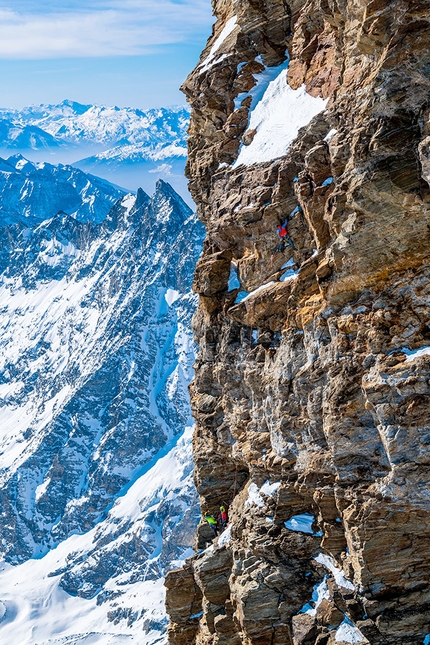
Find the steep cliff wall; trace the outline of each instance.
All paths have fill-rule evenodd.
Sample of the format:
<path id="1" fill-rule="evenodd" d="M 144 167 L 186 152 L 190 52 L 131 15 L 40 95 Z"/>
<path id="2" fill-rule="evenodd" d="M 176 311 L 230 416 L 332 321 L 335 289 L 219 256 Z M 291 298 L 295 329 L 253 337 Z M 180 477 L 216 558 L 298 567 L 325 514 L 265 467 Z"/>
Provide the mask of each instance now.
<path id="1" fill-rule="evenodd" d="M 196 482 L 203 507 L 215 513 L 222 500 L 229 504 L 230 525 L 225 534 L 167 578 L 167 605 L 171 617 L 170 644 L 289 645 L 348 643 L 407 645 L 430 642 L 429 527 L 430 395 L 429 258 L 430 102 L 429 7 L 427 2 L 365 0 L 213 0 L 217 22 L 201 61 L 182 87 L 192 107 L 188 170 L 191 190 L 208 233 L 194 282 L 201 302 L 193 324 L 200 348 L 191 397 L 197 426 L 194 439 Z M 279 252 L 276 228 L 288 215 L 290 239 Z M 206 526 L 199 527 L 197 548 L 203 549 L 209 541 Z"/>

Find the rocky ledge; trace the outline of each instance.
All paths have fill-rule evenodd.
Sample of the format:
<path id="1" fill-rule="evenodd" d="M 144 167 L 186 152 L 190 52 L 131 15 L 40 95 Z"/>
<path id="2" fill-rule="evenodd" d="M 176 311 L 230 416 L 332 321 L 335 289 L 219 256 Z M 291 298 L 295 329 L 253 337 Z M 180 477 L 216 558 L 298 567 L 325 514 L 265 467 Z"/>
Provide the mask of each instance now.
<path id="1" fill-rule="evenodd" d="M 430 76 L 428 4 L 422 1 L 262 0 L 213 0 L 217 23 L 200 62 L 183 86 L 192 108 L 188 169 L 191 191 L 208 232 L 193 286 L 201 301 L 193 323 L 200 350 L 191 391 L 196 427 L 194 439 L 195 479 L 203 508 L 215 513 L 221 502 L 229 504 L 229 528 L 211 544 L 205 523 L 198 528 L 196 555 L 167 577 L 167 607 L 170 614 L 169 642 L 173 645 L 318 645 L 350 642 L 375 645 L 412 645 L 430 642 L 430 497 L 429 493 L 430 433 L 430 286 L 429 282 Z M 287 219 L 289 238 L 279 247 L 276 228 Z"/>

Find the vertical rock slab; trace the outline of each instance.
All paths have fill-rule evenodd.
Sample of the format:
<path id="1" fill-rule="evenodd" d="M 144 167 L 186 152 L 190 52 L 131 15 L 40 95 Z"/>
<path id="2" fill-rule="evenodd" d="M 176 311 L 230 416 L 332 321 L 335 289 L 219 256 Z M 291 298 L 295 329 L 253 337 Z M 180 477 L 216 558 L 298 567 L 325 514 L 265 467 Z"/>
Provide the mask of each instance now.
<path id="1" fill-rule="evenodd" d="M 316 644 L 345 642 L 398 645 L 423 643 L 429 631 L 429 475 L 430 317 L 429 256 L 430 206 L 428 162 L 429 120 L 429 13 L 425 2 L 236 1 L 213 2 L 217 23 L 200 62 L 182 86 L 192 108 L 187 171 L 190 189 L 208 233 L 193 288 L 201 296 L 193 327 L 200 347 L 191 392 L 196 427 L 194 445 L 197 487 L 203 508 L 215 513 L 222 502 L 229 505 L 228 537 L 214 540 L 212 558 L 227 550 L 232 558 L 227 588 L 215 611 L 229 619 L 215 618 L 210 596 L 219 572 L 199 574 L 199 554 L 189 564 L 203 595 L 202 614 L 193 643 Z M 289 234 L 280 244 L 276 226 L 285 223 Z M 224 641 L 223 622 L 230 624 L 230 641 Z"/>

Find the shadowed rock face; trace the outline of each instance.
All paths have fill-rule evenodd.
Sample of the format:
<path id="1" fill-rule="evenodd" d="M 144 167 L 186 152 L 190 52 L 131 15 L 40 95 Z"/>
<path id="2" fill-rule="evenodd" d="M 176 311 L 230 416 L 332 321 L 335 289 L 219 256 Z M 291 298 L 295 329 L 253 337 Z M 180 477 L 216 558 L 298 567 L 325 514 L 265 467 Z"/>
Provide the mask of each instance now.
<path id="1" fill-rule="evenodd" d="M 229 503 L 231 538 L 224 544 L 199 554 L 167 578 L 167 605 L 171 618 L 169 637 L 172 644 L 318 645 L 347 642 L 395 645 L 421 644 L 430 630 L 429 542 L 430 341 L 429 282 L 430 77 L 428 4 L 421 2 L 341 2 L 317 0 L 291 2 L 238 0 L 213 2 L 217 22 L 201 63 L 182 86 L 192 107 L 188 170 L 191 191 L 207 229 L 203 255 L 196 269 L 195 288 L 201 298 L 193 326 L 200 348 L 191 394 L 196 426 L 194 445 L 197 487 L 203 506 L 214 512 L 222 501 Z M 289 52 L 288 84 L 294 91 L 304 85 L 309 95 L 327 100 L 326 107 L 306 123 L 279 156 L 249 165 L 234 165 L 239 152 L 259 135 L 250 129 L 258 73 L 282 63 Z M 294 244 L 277 253 L 276 226 L 294 211 L 287 228 Z M 289 520 L 304 514 L 311 517 L 308 531 L 296 530 Z M 286 128 L 295 108 L 287 100 L 284 107 Z M 198 530 L 199 548 L 207 541 L 206 526 Z M 225 25 L 235 25 L 223 40 Z"/>

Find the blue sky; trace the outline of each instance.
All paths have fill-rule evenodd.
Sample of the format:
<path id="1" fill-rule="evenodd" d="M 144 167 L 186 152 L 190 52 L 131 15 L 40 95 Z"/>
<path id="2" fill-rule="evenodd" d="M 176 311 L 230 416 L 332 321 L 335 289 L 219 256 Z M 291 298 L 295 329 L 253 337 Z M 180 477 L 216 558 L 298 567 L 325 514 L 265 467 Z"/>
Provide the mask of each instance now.
<path id="1" fill-rule="evenodd" d="M 60 102 L 66 98 L 82 102 L 145 108 L 186 102 L 177 88 L 195 65 L 210 33 L 214 19 L 211 14 L 210 0 L 56 0 L 0 0 L 0 107 L 20 107 L 32 104 Z"/>

